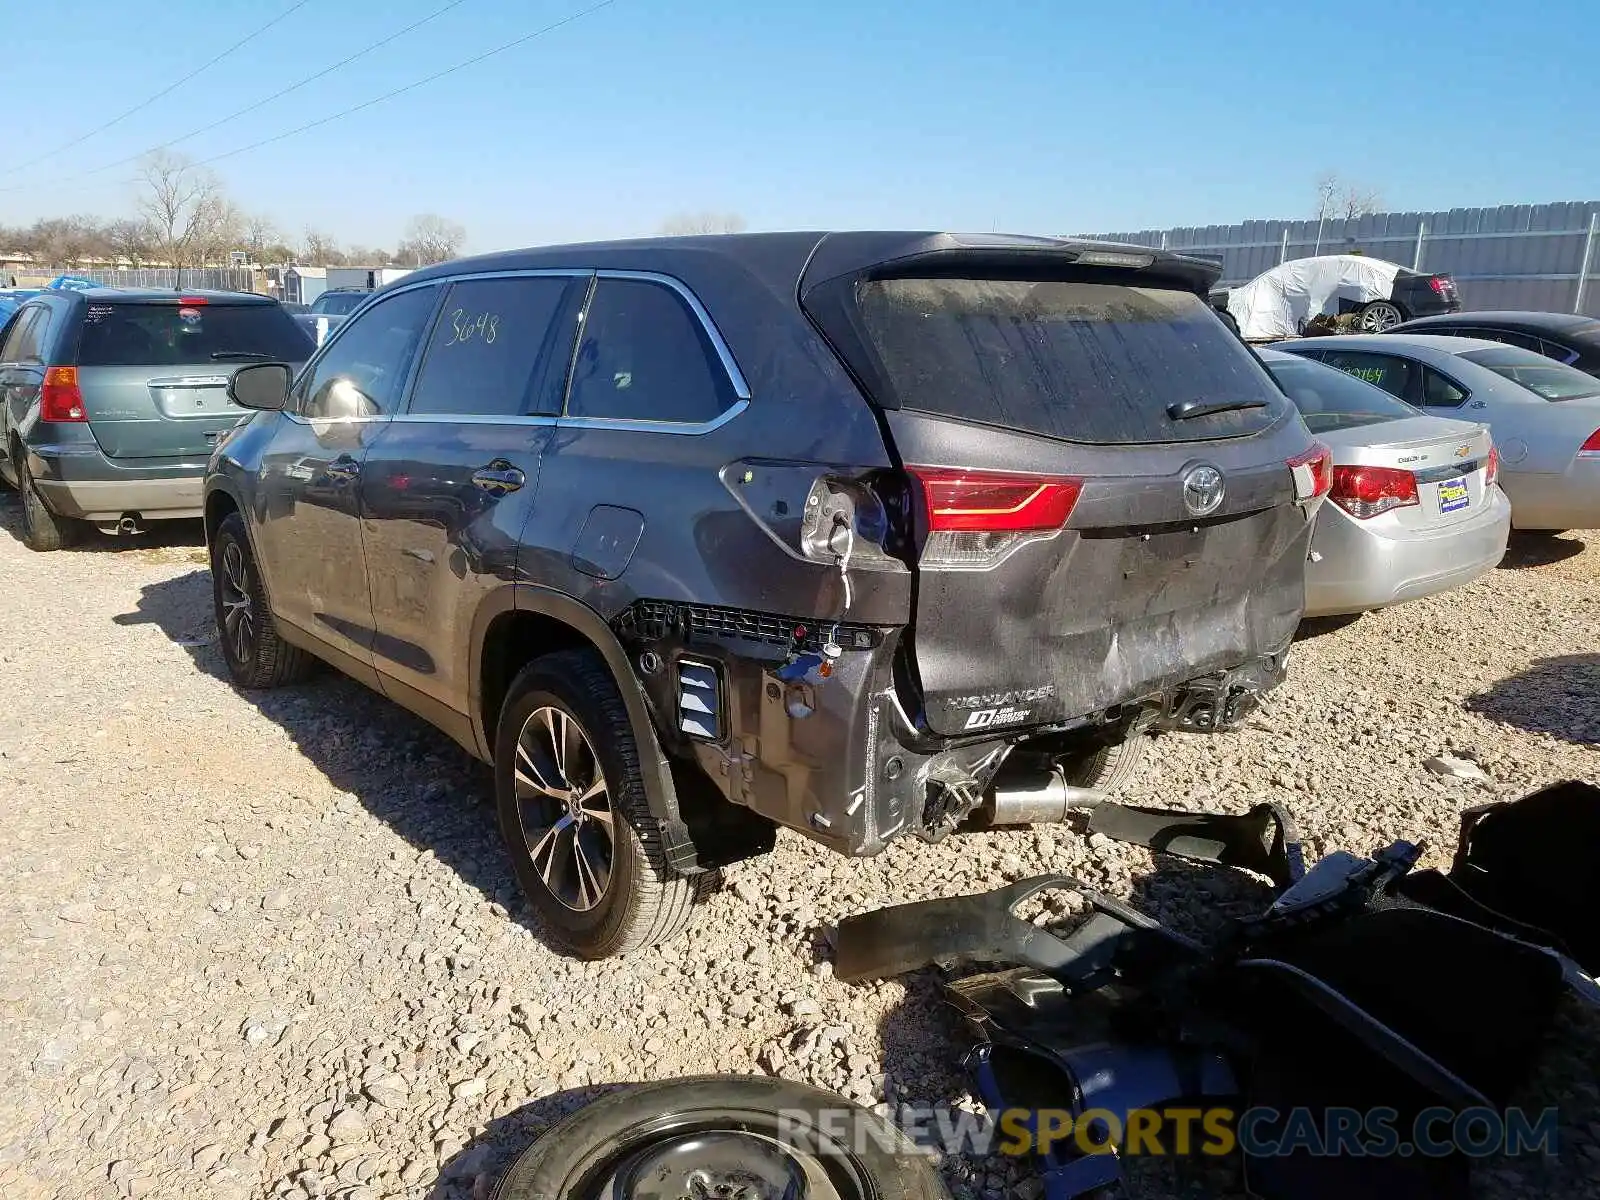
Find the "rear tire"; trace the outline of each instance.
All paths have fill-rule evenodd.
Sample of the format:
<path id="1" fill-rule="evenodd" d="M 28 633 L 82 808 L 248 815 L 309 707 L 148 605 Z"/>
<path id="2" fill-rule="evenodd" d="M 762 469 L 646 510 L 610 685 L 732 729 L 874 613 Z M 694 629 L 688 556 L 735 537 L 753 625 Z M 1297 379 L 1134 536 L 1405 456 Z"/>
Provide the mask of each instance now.
<path id="1" fill-rule="evenodd" d="M 13 451 L 14 469 L 17 477 L 22 509 L 23 543 L 35 552 L 52 552 L 68 547 L 78 540 L 83 526 L 73 519 L 59 516 L 51 511 L 40 494 L 27 463 L 25 452 L 14 446 Z"/>
<path id="2" fill-rule="evenodd" d="M 318 661 L 306 651 L 282 640 L 276 626 L 242 517 L 236 511 L 223 519 L 212 541 L 211 554 L 215 615 L 221 649 L 231 677 L 239 686 L 251 689 L 274 688 L 301 681 L 313 673 Z"/>
<path id="3" fill-rule="evenodd" d="M 712 875 L 684 876 L 668 863 L 659 825 L 649 810 L 638 748 L 625 704 L 605 661 L 591 649 L 572 649 L 540 657 L 523 667 L 511 684 L 498 723 L 494 759 L 495 791 L 502 835 L 520 885 L 556 943 L 585 960 L 610 957 L 664 942 L 683 930 Z"/>
<path id="4" fill-rule="evenodd" d="M 513 1163 L 491 1193 L 494 1200 L 539 1200 L 615 1194 L 603 1184 L 615 1176 L 626 1180 L 628 1167 L 646 1167 L 642 1160 L 653 1153 L 655 1170 L 643 1169 L 615 1193 L 623 1196 L 778 1195 L 782 1185 L 754 1186 L 753 1177 L 789 1166 L 816 1171 L 843 1200 L 949 1200 L 931 1160 L 916 1152 L 887 1121 L 837 1095 L 784 1079 L 755 1076 L 700 1076 L 632 1086 L 608 1094 L 556 1123 Z M 838 1131 L 844 1144 L 814 1131 Z"/>
<path id="5" fill-rule="evenodd" d="M 1402 310 L 1394 302 L 1381 300 L 1367 303 L 1360 309 L 1357 320 L 1357 326 L 1363 333 L 1383 333 L 1395 327 L 1406 319 Z"/>
<path id="6" fill-rule="evenodd" d="M 1067 755 L 1056 761 L 1068 785 L 1096 789 L 1114 794 L 1126 785 L 1143 762 L 1152 739 L 1148 733 L 1137 733 L 1113 744 Z"/>

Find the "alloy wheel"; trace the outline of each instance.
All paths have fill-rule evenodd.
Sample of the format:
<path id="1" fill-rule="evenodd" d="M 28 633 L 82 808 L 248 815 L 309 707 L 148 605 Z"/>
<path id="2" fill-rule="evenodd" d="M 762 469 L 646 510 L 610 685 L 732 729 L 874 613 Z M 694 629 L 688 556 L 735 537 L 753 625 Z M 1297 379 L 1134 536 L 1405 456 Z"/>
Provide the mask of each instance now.
<path id="1" fill-rule="evenodd" d="M 578 720 L 561 708 L 547 706 L 534 709 L 519 732 L 513 773 L 519 824 L 535 870 L 550 894 L 569 910 L 586 913 L 600 903 L 609 888 L 615 856 L 615 813 L 598 755 Z"/>
<path id="2" fill-rule="evenodd" d="M 1360 327 L 1367 332 L 1380 333 L 1385 332 L 1402 322 L 1403 316 L 1394 305 L 1384 302 L 1379 302 L 1371 305 L 1361 313 Z"/>
<path id="3" fill-rule="evenodd" d="M 223 550 L 220 584 L 222 611 L 223 635 L 236 660 L 247 664 L 255 653 L 255 619 L 248 567 L 241 547 L 237 542 L 228 541 Z"/>

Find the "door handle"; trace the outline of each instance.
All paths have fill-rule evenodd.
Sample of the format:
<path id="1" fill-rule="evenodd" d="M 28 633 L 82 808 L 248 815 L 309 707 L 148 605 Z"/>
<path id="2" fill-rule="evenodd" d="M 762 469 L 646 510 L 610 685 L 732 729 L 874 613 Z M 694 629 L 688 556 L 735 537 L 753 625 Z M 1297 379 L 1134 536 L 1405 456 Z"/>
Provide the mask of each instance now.
<path id="1" fill-rule="evenodd" d="M 360 475 L 361 465 L 359 461 L 348 455 L 342 455 L 328 463 L 325 469 L 325 474 L 331 479 L 338 481 L 346 481 L 355 479 Z"/>
<path id="2" fill-rule="evenodd" d="M 524 474 L 521 470 L 502 461 L 498 461 L 475 471 L 472 476 L 472 482 L 481 489 L 495 495 L 502 495 L 514 492 L 524 486 L 526 479 Z"/>

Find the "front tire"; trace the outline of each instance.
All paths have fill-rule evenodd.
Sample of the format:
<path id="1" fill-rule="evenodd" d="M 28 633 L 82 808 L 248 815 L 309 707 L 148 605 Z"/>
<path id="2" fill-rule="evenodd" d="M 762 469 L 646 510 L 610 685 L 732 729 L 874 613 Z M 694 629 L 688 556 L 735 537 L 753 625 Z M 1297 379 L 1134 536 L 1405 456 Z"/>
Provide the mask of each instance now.
<path id="1" fill-rule="evenodd" d="M 317 661 L 309 653 L 282 640 L 275 623 L 242 517 L 236 511 L 223 519 L 212 542 L 211 555 L 215 615 L 221 649 L 231 677 L 239 686 L 250 689 L 273 688 L 301 681 L 311 674 Z"/>
<path id="2" fill-rule="evenodd" d="M 595 651 L 576 648 L 537 658 L 522 669 L 511 684 L 498 724 L 494 757 L 496 798 L 502 834 L 520 885 L 557 944 L 586 960 L 609 957 L 666 941 L 685 928 L 705 877 L 680 874 L 668 863 L 658 824 L 649 811 L 639 753 L 624 701 L 604 660 Z"/>
<path id="3" fill-rule="evenodd" d="M 604 1096 L 555 1124 L 512 1164 L 492 1193 L 494 1200 L 566 1200 L 602 1196 L 642 1200 L 649 1196 L 762 1197 L 833 1192 L 843 1200 L 949 1200 L 930 1159 L 916 1152 L 888 1122 L 836 1095 L 784 1079 L 755 1076 L 702 1076 L 632 1086 Z"/>
<path id="4" fill-rule="evenodd" d="M 1392 301 L 1372 301 L 1363 306 L 1358 316 L 1357 325 L 1363 333 L 1383 333 L 1405 321 L 1405 316 L 1401 309 Z"/>
<path id="5" fill-rule="evenodd" d="M 49 509 L 38 490 L 27 463 L 25 451 L 13 448 L 13 459 L 22 509 L 23 543 L 35 552 L 52 552 L 68 547 L 76 542 L 81 532 L 81 524 L 73 519 L 59 516 Z"/>

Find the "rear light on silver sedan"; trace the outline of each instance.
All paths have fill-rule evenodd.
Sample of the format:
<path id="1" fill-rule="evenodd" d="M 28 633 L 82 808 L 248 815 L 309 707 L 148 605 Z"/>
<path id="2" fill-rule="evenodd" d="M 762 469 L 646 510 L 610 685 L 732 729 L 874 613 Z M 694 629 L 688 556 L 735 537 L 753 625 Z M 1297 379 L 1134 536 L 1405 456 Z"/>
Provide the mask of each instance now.
<path id="1" fill-rule="evenodd" d="M 1586 441 L 1580 449 L 1579 454 L 1583 456 L 1600 456 L 1600 430 L 1596 430 Z"/>
<path id="2" fill-rule="evenodd" d="M 1366 520 L 1397 508 L 1420 504 L 1416 475 L 1403 469 L 1367 466 L 1334 466 L 1330 499 L 1356 519 Z"/>
<path id="3" fill-rule="evenodd" d="M 1500 468 L 1500 458 L 1497 448 L 1491 446 L 1485 462 L 1485 489 L 1492 487 L 1497 482 Z M 1600 437 L 1600 433 L 1597 433 L 1596 437 Z"/>

